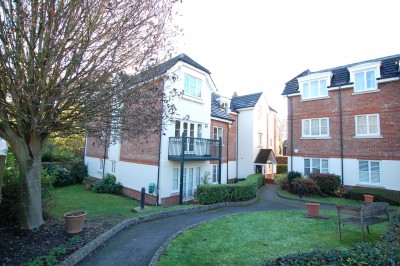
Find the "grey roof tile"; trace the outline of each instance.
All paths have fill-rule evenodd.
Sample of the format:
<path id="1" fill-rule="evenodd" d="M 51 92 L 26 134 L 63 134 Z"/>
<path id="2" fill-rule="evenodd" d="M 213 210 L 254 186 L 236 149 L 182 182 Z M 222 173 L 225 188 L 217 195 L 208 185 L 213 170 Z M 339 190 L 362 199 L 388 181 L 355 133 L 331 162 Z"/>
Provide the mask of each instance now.
<path id="1" fill-rule="evenodd" d="M 241 109 L 254 107 L 258 101 L 262 94 L 262 92 L 258 92 L 260 93 L 248 94 L 250 95 L 239 96 L 232 98 L 231 103 L 231 109 L 237 111 L 235 110 Z"/>
<path id="2" fill-rule="evenodd" d="M 217 99 L 218 97 L 218 95 L 214 93 L 212 93 L 211 102 L 211 116 L 217 118 L 231 121 L 235 121 L 225 112 L 225 110 L 220 104 Z"/>
<path id="3" fill-rule="evenodd" d="M 318 71 L 312 72 L 308 70 L 305 71 L 286 83 L 285 87 L 281 95 L 287 95 L 299 92 L 298 87 L 298 82 L 296 78 L 311 74 L 326 72 L 331 71 L 333 75 L 331 79 L 331 83 L 329 87 L 335 87 L 341 85 L 346 85 L 350 84 L 349 79 L 349 72 L 347 68 L 361 64 L 370 63 L 378 61 L 381 61 L 381 79 L 395 77 L 399 76 L 399 66 L 400 54 L 379 58 L 369 60 L 350 64 Z"/>

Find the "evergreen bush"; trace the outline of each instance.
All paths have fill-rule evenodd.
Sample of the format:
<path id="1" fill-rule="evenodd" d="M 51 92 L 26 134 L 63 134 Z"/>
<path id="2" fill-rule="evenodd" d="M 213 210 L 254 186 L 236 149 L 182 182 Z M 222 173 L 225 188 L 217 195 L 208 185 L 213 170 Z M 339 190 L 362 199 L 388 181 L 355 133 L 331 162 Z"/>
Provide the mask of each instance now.
<path id="1" fill-rule="evenodd" d="M 338 189 L 341 185 L 341 181 L 340 176 L 334 174 L 314 173 L 309 173 L 309 178 L 313 180 L 317 183 L 320 188 L 322 193 L 329 196 L 333 196 L 336 189 Z"/>
<path id="2" fill-rule="evenodd" d="M 374 197 L 374 201 L 379 202 L 386 202 L 392 205 L 395 205 L 400 206 L 400 191 L 396 191 L 392 190 L 377 188 L 352 188 L 354 189 L 350 189 L 348 193 L 348 197 L 351 199 L 357 200 L 364 201 L 364 194 L 373 195 Z"/>
<path id="3" fill-rule="evenodd" d="M 276 169 L 277 174 L 286 173 L 288 172 L 288 165 L 286 164 L 277 164 L 277 171 Z"/>
<path id="4" fill-rule="evenodd" d="M 117 184 L 116 179 L 117 178 L 113 175 L 108 173 L 105 176 L 105 177 L 95 184 L 94 185 L 94 190 L 98 193 L 106 193 L 113 194 L 120 193 L 122 189 L 122 185 L 119 181 Z"/>
<path id="5" fill-rule="evenodd" d="M 297 178 L 293 180 L 292 185 L 292 193 L 298 194 L 299 190 L 299 185 L 301 184 L 303 188 L 303 195 L 308 196 L 317 196 L 321 194 L 321 192 L 320 188 L 316 182 L 314 180 L 306 178 Z"/>

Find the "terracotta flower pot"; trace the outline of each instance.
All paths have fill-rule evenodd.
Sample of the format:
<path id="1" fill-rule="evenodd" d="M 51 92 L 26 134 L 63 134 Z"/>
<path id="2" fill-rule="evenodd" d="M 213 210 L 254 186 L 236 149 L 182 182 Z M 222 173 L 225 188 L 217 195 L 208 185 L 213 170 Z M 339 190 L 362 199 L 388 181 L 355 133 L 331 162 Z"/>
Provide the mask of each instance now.
<path id="1" fill-rule="evenodd" d="M 319 212 L 320 204 L 318 203 L 306 203 L 306 204 L 308 211 L 308 216 L 311 217 L 317 217 L 319 216 Z"/>
<path id="2" fill-rule="evenodd" d="M 85 186 L 86 190 L 90 190 L 92 188 L 92 184 L 90 183 L 85 183 Z"/>
<path id="3" fill-rule="evenodd" d="M 367 202 L 373 202 L 373 200 L 374 196 L 372 195 L 364 195 L 364 201 Z"/>
<path id="4" fill-rule="evenodd" d="M 65 229 L 67 233 L 71 233 L 72 234 L 81 232 L 83 229 L 83 225 L 85 217 L 87 213 L 88 212 L 81 210 L 77 210 L 79 211 L 71 211 L 64 214 L 65 222 Z"/>

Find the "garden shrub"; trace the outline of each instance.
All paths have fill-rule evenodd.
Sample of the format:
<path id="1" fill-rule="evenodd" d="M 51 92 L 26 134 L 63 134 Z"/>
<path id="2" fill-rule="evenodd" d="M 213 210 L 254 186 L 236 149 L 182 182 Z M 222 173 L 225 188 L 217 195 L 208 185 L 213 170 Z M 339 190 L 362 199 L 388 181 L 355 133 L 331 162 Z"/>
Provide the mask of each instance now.
<path id="1" fill-rule="evenodd" d="M 286 179 L 287 182 L 287 176 L 285 175 L 276 175 L 274 178 L 274 182 L 275 184 L 279 184 L 283 181 L 282 180 Z"/>
<path id="2" fill-rule="evenodd" d="M 293 179 L 292 185 L 293 193 L 298 194 L 298 190 L 300 183 L 303 187 L 303 195 L 308 196 L 317 196 L 321 194 L 321 192 L 320 188 L 316 182 L 314 180 L 306 178 L 298 178 L 294 180 Z"/>
<path id="3" fill-rule="evenodd" d="M 74 180 L 75 183 L 82 183 L 84 178 L 88 176 L 87 164 L 86 166 L 84 163 L 85 162 L 79 162 L 81 163 L 74 164 L 71 170 L 71 175 Z"/>
<path id="4" fill-rule="evenodd" d="M 293 180 L 294 180 L 298 178 L 302 178 L 302 174 L 300 172 L 294 171 L 290 171 L 289 173 L 288 171 L 287 180 L 288 178 L 289 191 L 292 192 L 292 184 Z"/>
<path id="5" fill-rule="evenodd" d="M 52 166 L 55 168 L 49 168 L 51 169 L 51 173 L 54 177 L 54 186 L 57 187 L 62 187 L 72 185 L 76 183 L 74 177 L 72 177 L 71 172 L 71 171 L 63 167 L 56 166 Z"/>
<path id="6" fill-rule="evenodd" d="M 105 177 L 95 184 L 94 185 L 94 190 L 98 193 L 107 193 L 114 194 L 119 193 L 122 189 L 122 185 L 120 182 L 116 183 L 116 177 L 113 175 L 108 173 L 104 176 Z"/>
<path id="7" fill-rule="evenodd" d="M 289 190 L 289 185 L 287 177 L 283 178 L 279 183 L 280 187 L 280 189 L 285 190 Z"/>
<path id="8" fill-rule="evenodd" d="M 334 174 L 314 173 L 309 173 L 309 178 L 313 180 L 317 183 L 320 188 L 321 192 L 322 193 L 326 195 L 332 196 L 334 195 L 334 191 L 340 187 L 341 185 L 341 181 L 340 176 Z"/>
<path id="9" fill-rule="evenodd" d="M 400 191 L 396 191 L 392 190 L 376 188 L 352 188 L 348 193 L 348 197 L 352 199 L 357 200 L 364 201 L 364 194 L 373 195 L 374 197 L 374 201 L 379 202 L 386 202 L 392 205 L 396 205 L 400 206 Z"/>
<path id="10" fill-rule="evenodd" d="M 274 260 L 266 261 L 265 265 L 269 266 L 282 265 L 400 265 L 400 214 L 392 217 L 388 227 L 387 231 L 383 236 L 381 241 L 373 243 L 362 243 L 354 245 L 346 250 L 329 250 L 319 249 L 309 252 L 300 252 L 278 258 Z"/>
<path id="11" fill-rule="evenodd" d="M 277 164 L 277 171 L 276 169 L 277 174 L 283 173 L 287 173 L 288 169 L 288 165 L 286 164 Z"/>
<path id="12" fill-rule="evenodd" d="M 254 174 L 248 176 L 246 180 L 233 184 L 212 184 L 202 185 L 198 187 L 197 192 L 197 200 L 202 204 L 212 204 L 221 202 L 232 201 L 244 201 L 249 200 L 256 197 L 257 189 L 265 184 L 265 180 L 264 175 L 260 174 Z"/>

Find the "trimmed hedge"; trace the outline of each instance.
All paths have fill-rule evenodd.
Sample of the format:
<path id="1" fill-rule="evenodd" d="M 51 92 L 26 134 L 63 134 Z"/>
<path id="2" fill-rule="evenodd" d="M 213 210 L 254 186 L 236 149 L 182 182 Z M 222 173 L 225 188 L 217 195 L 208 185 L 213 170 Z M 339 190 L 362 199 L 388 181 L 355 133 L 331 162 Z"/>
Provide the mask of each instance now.
<path id="1" fill-rule="evenodd" d="M 269 266 L 282 265 L 400 265 L 400 215 L 398 214 L 392 218 L 387 231 L 380 242 L 370 243 L 363 243 L 357 244 L 346 250 L 329 250 L 319 249 L 309 252 L 299 252 L 288 256 L 280 257 L 275 260 L 265 262 L 265 265 Z"/>
<path id="2" fill-rule="evenodd" d="M 117 184 L 116 179 L 116 178 L 114 175 L 107 173 L 104 178 L 99 181 L 100 182 L 95 183 L 93 189 L 98 193 L 104 193 L 115 194 L 120 193 L 123 187 L 121 183 L 119 181 Z"/>
<path id="3" fill-rule="evenodd" d="M 373 195 L 374 197 L 374 201 L 379 202 L 386 202 L 392 205 L 396 205 L 400 206 L 400 191 L 396 191 L 392 190 L 375 188 L 352 188 L 348 193 L 348 197 L 351 199 L 364 201 L 364 194 Z"/>
<path id="4" fill-rule="evenodd" d="M 241 201 L 246 201 L 256 197 L 257 189 L 265 184 L 265 180 L 264 175 L 260 174 L 254 174 L 249 176 L 248 176 L 246 180 L 233 184 L 212 184 L 202 185 L 198 187 L 197 192 L 197 199 L 200 203 L 205 205 L 217 203 L 221 202 L 234 201 L 234 202 Z"/>
<path id="5" fill-rule="evenodd" d="M 309 173 L 309 178 L 316 182 L 316 184 L 320 187 L 321 193 L 325 194 L 326 195 L 332 196 L 334 195 L 334 191 L 340 187 L 341 185 L 341 181 L 340 176 L 334 174 L 314 173 Z"/>
<path id="6" fill-rule="evenodd" d="M 286 173 L 287 173 L 288 169 L 288 165 L 286 164 L 277 164 L 277 174 Z"/>
<path id="7" fill-rule="evenodd" d="M 305 178 L 297 178 L 292 181 L 292 189 L 293 189 L 292 193 L 298 194 L 298 189 L 300 184 L 302 185 L 303 189 L 303 195 L 308 196 L 317 196 L 321 194 L 321 192 L 320 188 L 316 182 L 314 180 Z"/>

